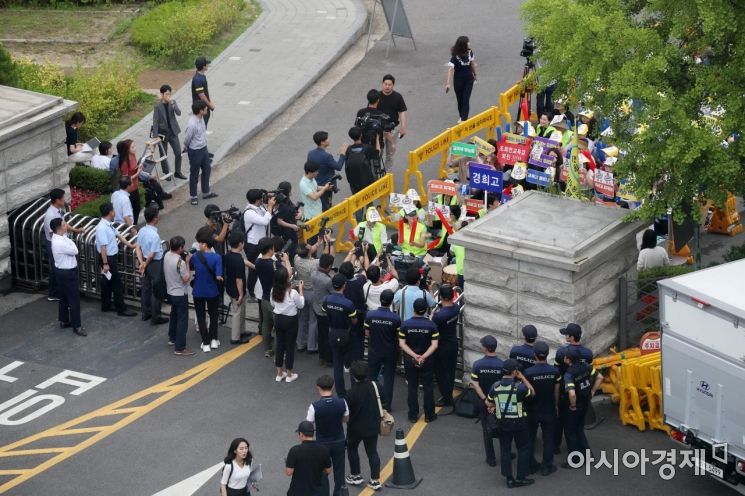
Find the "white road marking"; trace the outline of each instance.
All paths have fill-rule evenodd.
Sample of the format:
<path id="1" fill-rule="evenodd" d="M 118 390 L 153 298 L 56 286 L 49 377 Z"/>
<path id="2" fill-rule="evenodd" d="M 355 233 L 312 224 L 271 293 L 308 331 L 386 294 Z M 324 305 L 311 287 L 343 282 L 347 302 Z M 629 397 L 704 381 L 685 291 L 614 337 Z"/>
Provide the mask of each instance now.
<path id="1" fill-rule="evenodd" d="M 221 462 L 188 478 L 161 491 L 152 496 L 191 496 L 213 477 L 216 472 L 225 464 Z"/>

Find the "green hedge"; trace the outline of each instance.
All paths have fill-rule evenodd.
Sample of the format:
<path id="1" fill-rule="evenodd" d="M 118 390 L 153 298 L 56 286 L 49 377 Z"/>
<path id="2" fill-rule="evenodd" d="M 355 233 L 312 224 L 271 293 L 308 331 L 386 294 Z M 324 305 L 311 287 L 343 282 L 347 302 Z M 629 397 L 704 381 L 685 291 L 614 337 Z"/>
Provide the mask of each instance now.
<path id="1" fill-rule="evenodd" d="M 211 40 L 237 22 L 246 4 L 243 0 L 186 0 L 162 3 L 136 19 L 132 24 L 131 40 L 133 44 L 143 51 L 146 55 L 159 59 L 178 63 L 202 54 Z"/>
<path id="2" fill-rule="evenodd" d="M 111 194 L 103 194 L 102 196 L 78 206 L 72 213 L 94 217 L 100 217 L 100 206 L 103 204 L 111 201 Z M 140 197 L 140 204 L 143 205 L 143 210 L 144 212 L 145 198 L 145 192 L 143 187 L 140 187 L 139 191 Z"/>
<path id="3" fill-rule="evenodd" d="M 17 69 L 8 51 L 0 44 L 0 85 L 11 86 L 15 87 L 18 83 L 18 78 Z"/>
<path id="4" fill-rule="evenodd" d="M 673 277 L 694 271 L 695 267 L 688 265 L 678 265 L 674 266 L 670 266 L 656 267 L 639 272 L 638 277 L 639 280 L 652 279 L 660 279 Z"/>
<path id="5" fill-rule="evenodd" d="M 82 165 L 75 165 L 69 173 L 69 185 L 84 190 L 93 191 L 104 194 L 110 194 L 112 191 L 112 183 L 110 174 L 107 171 Z"/>

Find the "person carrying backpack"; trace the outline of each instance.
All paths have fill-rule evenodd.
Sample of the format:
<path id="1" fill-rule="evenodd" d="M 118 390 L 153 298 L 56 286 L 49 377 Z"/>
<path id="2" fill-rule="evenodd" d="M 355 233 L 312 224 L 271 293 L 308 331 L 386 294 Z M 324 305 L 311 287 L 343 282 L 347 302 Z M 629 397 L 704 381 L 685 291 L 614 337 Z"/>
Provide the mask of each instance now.
<path id="1" fill-rule="evenodd" d="M 348 134 L 354 143 L 347 148 L 345 165 L 347 178 L 353 195 L 371 184 L 377 179 L 383 175 L 383 170 L 373 170 L 373 165 L 375 160 L 379 160 L 379 147 L 377 148 L 363 143 L 362 138 L 362 129 L 356 126 L 350 128 Z"/>
<path id="2" fill-rule="evenodd" d="M 256 488 L 255 482 L 249 482 L 252 469 L 251 464 L 253 460 L 248 441 L 243 438 L 236 438 L 231 443 L 227 455 L 224 460 L 225 464 L 222 471 L 220 486 L 220 496 L 250 496 L 250 487 Z"/>

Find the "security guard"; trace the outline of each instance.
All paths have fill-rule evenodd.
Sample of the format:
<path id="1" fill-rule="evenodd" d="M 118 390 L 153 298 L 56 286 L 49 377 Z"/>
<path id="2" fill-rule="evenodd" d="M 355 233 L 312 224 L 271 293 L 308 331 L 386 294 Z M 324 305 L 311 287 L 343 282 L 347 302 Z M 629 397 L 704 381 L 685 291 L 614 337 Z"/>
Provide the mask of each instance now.
<path id="1" fill-rule="evenodd" d="M 547 358 L 549 351 L 548 345 L 542 341 L 538 341 L 533 346 L 536 361 L 535 365 L 525 369 L 523 373 L 535 390 L 536 394 L 527 404 L 528 415 L 530 430 L 530 453 L 534 457 L 534 450 L 537 431 L 540 425 L 542 433 L 543 444 L 541 474 L 546 476 L 557 470 L 553 463 L 554 453 L 554 434 L 556 426 L 557 410 L 557 401 L 560 390 L 560 376 L 558 368 L 547 363 Z M 537 470 L 539 466 L 537 462 L 531 460 L 531 466 Z"/>
<path id="2" fill-rule="evenodd" d="M 458 338 L 457 327 L 460 310 L 460 302 L 454 302 L 454 292 L 452 286 L 444 283 L 439 290 L 440 302 L 440 307 L 432 316 L 432 320 L 436 325 L 439 333 L 438 346 L 434 356 L 435 375 L 441 396 L 436 402 L 436 406 L 454 407 L 453 393 L 458 353 Z"/>
<path id="3" fill-rule="evenodd" d="M 533 344 L 536 340 L 538 335 L 536 327 L 530 324 L 523 326 L 522 331 L 524 338 L 524 343 L 522 344 L 513 346 L 508 357 L 518 361 L 523 371 L 527 368 L 533 366 L 536 362 Z"/>
<path id="4" fill-rule="evenodd" d="M 428 306 L 425 298 L 418 298 L 413 302 L 414 316 L 402 323 L 399 333 L 399 345 L 404 353 L 404 366 L 408 389 L 408 418 L 411 423 L 416 422 L 419 416 L 418 385 L 422 384 L 425 420 L 428 424 L 436 419 L 433 385 L 434 366 L 432 357 L 438 346 L 439 332 L 435 324 L 425 316 Z"/>
<path id="5" fill-rule="evenodd" d="M 487 395 L 494 384 L 502 379 L 502 368 L 503 364 L 502 360 L 496 357 L 497 339 L 493 336 L 487 335 L 481 338 L 480 343 L 484 352 L 484 356 L 473 363 L 471 375 L 473 388 L 481 399 L 480 422 L 482 426 L 483 438 L 487 464 L 492 467 L 496 467 L 496 458 L 492 438 L 492 433 L 488 430 L 486 419 L 489 414 L 487 408 L 488 402 Z"/>
<path id="6" fill-rule="evenodd" d="M 357 320 L 356 308 L 353 302 L 343 295 L 347 280 L 343 274 L 337 273 L 332 277 L 332 284 L 333 292 L 325 297 L 322 304 L 322 308 L 327 315 L 329 330 L 329 342 L 333 358 L 334 380 L 338 398 L 344 398 L 346 394 L 344 378 L 344 363 L 351 350 L 351 327 Z"/>
<path id="7" fill-rule="evenodd" d="M 384 381 L 381 393 L 381 402 L 384 409 L 390 412 L 391 408 L 396 367 L 398 356 L 398 333 L 400 329 L 401 321 L 399 315 L 390 308 L 394 298 L 393 290 L 387 289 L 380 294 L 380 307 L 367 313 L 364 322 L 365 334 L 368 338 L 368 381 L 376 380 L 382 371 Z"/>
<path id="8" fill-rule="evenodd" d="M 563 404 L 566 409 L 564 413 L 564 430 L 567 442 L 568 458 L 575 451 L 583 452 L 590 449 L 584 430 L 585 416 L 589 406 L 590 400 L 602 383 L 602 376 L 598 374 L 592 365 L 584 360 L 580 347 L 572 346 L 563 357 L 567 370 L 563 377 L 565 401 Z M 568 462 L 563 462 L 562 468 L 571 468 Z"/>
<path id="9" fill-rule="evenodd" d="M 502 366 L 503 378 L 493 385 L 488 396 L 490 412 L 497 416 L 500 428 L 500 452 L 501 472 L 506 478 L 508 488 L 526 486 L 534 483 L 533 479 L 527 478 L 530 468 L 530 438 L 527 414 L 525 407 L 525 400 L 535 394 L 533 387 L 520 372 L 518 362 L 513 359 L 507 359 Z M 511 455 L 512 440 L 516 442 L 518 454 L 517 461 L 517 478 L 513 478 Z"/>
<path id="10" fill-rule="evenodd" d="M 592 363 L 593 358 L 593 354 L 591 350 L 579 344 L 582 334 L 581 326 L 575 323 L 569 323 L 566 327 L 560 329 L 560 333 L 565 336 L 567 345 L 558 349 L 555 356 L 554 364 L 559 370 L 562 381 L 567 368 L 564 358 L 568 350 L 573 347 L 577 347 L 583 360 L 587 363 Z M 564 428 L 564 412 L 568 410 L 563 403 L 566 399 L 566 395 L 561 395 L 559 399 L 559 412 L 557 428 L 555 432 L 554 444 L 555 454 L 559 454 Z"/>

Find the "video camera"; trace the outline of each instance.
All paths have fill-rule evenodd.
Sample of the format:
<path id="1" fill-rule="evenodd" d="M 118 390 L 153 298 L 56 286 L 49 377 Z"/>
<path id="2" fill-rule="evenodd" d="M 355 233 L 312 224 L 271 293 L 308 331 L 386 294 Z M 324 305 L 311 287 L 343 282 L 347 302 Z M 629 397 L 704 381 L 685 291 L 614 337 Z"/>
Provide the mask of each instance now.
<path id="1" fill-rule="evenodd" d="M 182 252 L 180 256 L 181 256 L 182 260 L 186 261 L 187 257 L 189 254 L 194 255 L 196 254 L 198 250 L 196 248 L 192 247 L 187 251 Z"/>
<path id="2" fill-rule="evenodd" d="M 261 190 L 262 192 L 262 203 L 267 204 L 271 197 L 275 198 L 277 203 L 282 203 L 288 199 L 287 195 L 281 190 L 273 190 L 269 191 L 265 190 Z"/>
<path id="3" fill-rule="evenodd" d="M 534 38 L 525 38 L 523 41 L 522 49 L 520 53 L 520 57 L 529 58 L 533 56 L 536 47 Z"/>
<path id="4" fill-rule="evenodd" d="M 228 209 L 224 210 L 219 210 L 210 212 L 209 217 L 213 222 L 219 225 L 223 223 L 223 222 L 229 224 L 236 220 L 241 218 L 241 213 L 240 209 L 232 205 Z"/>
<path id="5" fill-rule="evenodd" d="M 335 174 L 329 181 L 332 185 L 332 190 L 334 194 L 338 193 L 339 191 L 338 184 L 337 186 L 337 181 L 343 179 L 343 178 L 344 177 L 339 174 Z"/>
<path id="6" fill-rule="evenodd" d="M 424 290 L 428 290 L 428 289 L 432 282 L 432 277 L 429 275 L 431 268 L 429 265 L 424 265 L 419 269 L 420 277 L 419 285 L 420 289 Z"/>
<path id="7" fill-rule="evenodd" d="M 363 130 L 368 129 L 381 129 L 382 131 L 389 132 L 393 130 L 395 126 L 388 115 L 382 112 L 373 113 L 369 111 L 356 119 L 355 125 Z"/>

